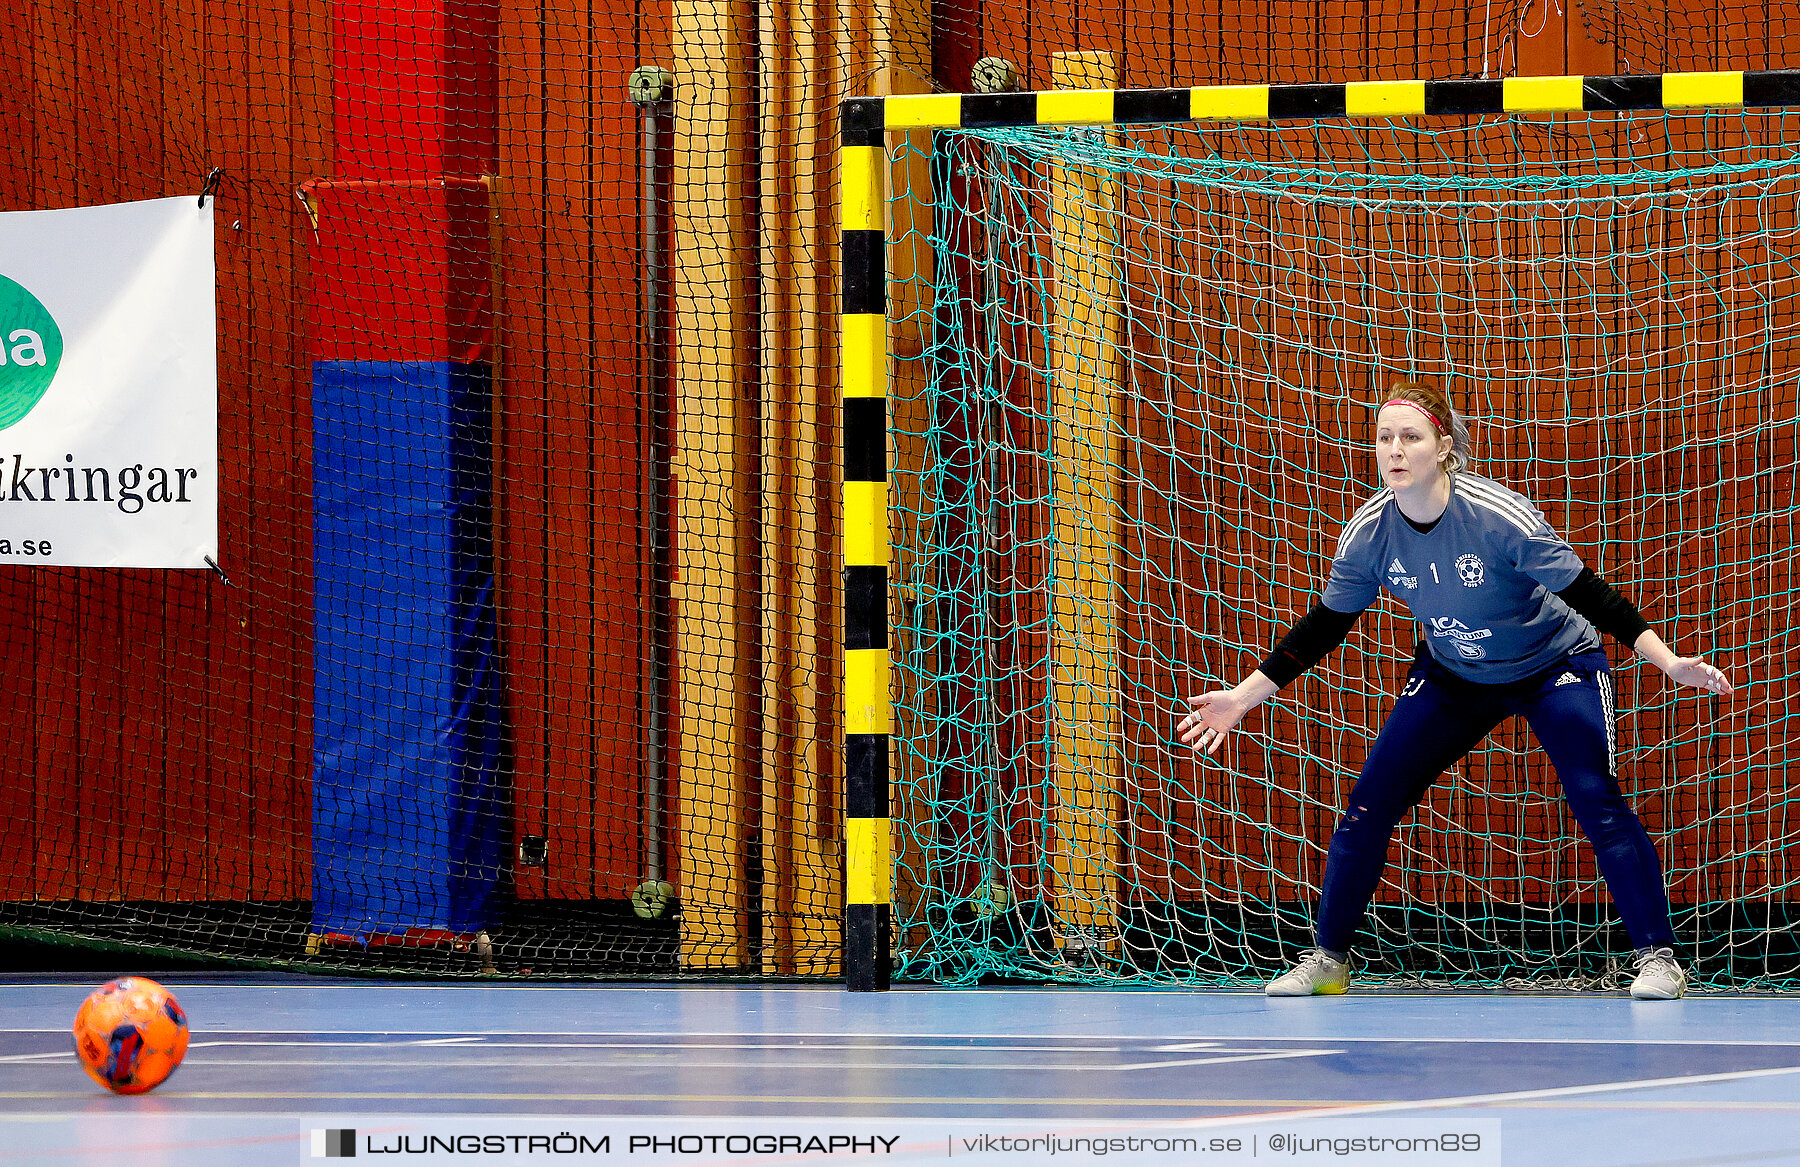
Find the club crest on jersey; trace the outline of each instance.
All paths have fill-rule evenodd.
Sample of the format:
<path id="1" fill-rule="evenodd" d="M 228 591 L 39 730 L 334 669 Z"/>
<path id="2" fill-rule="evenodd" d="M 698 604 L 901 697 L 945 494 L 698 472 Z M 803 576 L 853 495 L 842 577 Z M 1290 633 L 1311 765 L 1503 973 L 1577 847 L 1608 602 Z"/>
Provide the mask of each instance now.
<path id="1" fill-rule="evenodd" d="M 1485 568 L 1481 559 L 1476 554 L 1464 554 L 1457 560 L 1456 567 L 1458 576 L 1465 587 L 1476 587 L 1485 581 Z"/>
<path id="2" fill-rule="evenodd" d="M 1407 575 L 1406 570 L 1401 562 L 1396 557 L 1388 567 L 1390 589 L 1397 589 L 1402 587 L 1410 589 L 1416 589 L 1418 585 L 1417 577 Z"/>

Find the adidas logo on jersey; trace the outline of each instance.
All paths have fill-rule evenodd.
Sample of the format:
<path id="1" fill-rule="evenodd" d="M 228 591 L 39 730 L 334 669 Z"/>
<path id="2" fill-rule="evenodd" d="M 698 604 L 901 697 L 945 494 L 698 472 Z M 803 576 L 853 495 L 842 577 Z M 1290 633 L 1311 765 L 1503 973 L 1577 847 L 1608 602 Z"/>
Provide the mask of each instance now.
<path id="1" fill-rule="evenodd" d="M 1398 575 L 1406 575 L 1406 570 L 1400 561 L 1396 558 L 1390 565 L 1388 570 L 1391 574 Z"/>
<path id="2" fill-rule="evenodd" d="M 1558 679 L 1553 687 L 1560 687 L 1569 684 L 1579 684 L 1581 680 L 1579 676 L 1570 672 L 1564 672 Z"/>

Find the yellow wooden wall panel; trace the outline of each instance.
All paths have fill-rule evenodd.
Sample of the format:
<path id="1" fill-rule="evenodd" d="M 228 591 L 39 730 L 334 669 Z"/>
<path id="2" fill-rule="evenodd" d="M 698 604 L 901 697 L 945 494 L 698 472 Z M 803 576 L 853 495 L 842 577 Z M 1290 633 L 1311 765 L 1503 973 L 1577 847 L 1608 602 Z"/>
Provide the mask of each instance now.
<path id="1" fill-rule="evenodd" d="M 678 789 L 682 837 L 678 889 L 682 898 L 681 960 L 688 969 L 737 969 L 747 965 L 745 857 L 746 775 L 761 744 L 748 738 L 761 686 L 747 671 L 747 648 L 761 618 L 747 594 L 758 572 L 756 515 L 748 503 L 754 487 L 753 404 L 743 397 L 749 344 L 754 340 L 752 265 L 756 262 L 742 200 L 751 178 L 747 142 L 753 114 L 746 66 L 754 44 L 755 9 L 746 0 L 679 0 L 673 15 L 677 94 L 673 275 L 677 354 L 675 478 L 678 576 L 674 583 L 681 738 Z"/>
<path id="2" fill-rule="evenodd" d="M 1049 328 L 1052 377 L 1049 426 L 1055 489 L 1051 652 L 1055 715 L 1051 759 L 1056 785 L 1050 858 L 1059 923 L 1089 933 L 1113 927 L 1113 873 L 1120 768 L 1116 642 L 1118 617 L 1116 502 L 1122 451 L 1119 244 L 1113 206 L 1118 194 L 1116 181 L 1098 170 L 1058 166 L 1050 176 L 1051 226 L 1056 291 Z M 1052 53 L 1052 84 L 1063 89 L 1106 89 L 1117 85 L 1117 67 L 1111 52 Z"/>
<path id="3" fill-rule="evenodd" d="M 841 99 L 832 35 L 816 5 L 761 0 L 762 249 L 760 271 L 762 392 L 763 706 L 760 764 L 762 852 L 764 858 L 762 970 L 781 975 L 832 975 L 837 972 L 843 886 L 833 747 L 838 715 L 839 608 L 835 600 L 843 541 L 837 499 L 838 327 L 837 241 L 840 224 L 857 230 L 879 227 L 879 203 L 845 206 L 840 198 L 839 165 L 880 166 L 878 151 L 839 157 L 837 104 Z"/>

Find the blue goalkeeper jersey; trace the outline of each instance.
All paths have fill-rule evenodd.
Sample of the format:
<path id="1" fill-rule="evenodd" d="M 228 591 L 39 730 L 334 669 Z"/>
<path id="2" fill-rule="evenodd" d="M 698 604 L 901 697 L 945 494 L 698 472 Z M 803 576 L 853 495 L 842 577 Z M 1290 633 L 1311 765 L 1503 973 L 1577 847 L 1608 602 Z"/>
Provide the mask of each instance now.
<path id="1" fill-rule="evenodd" d="M 1341 613 L 1360 612 L 1373 604 L 1383 586 L 1412 610 L 1431 655 L 1452 673 L 1474 682 L 1496 684 L 1521 680 L 1554 665 L 1565 655 L 1597 648 L 1601 641 L 1593 626 L 1553 593 L 1574 582 L 1584 565 L 1528 499 L 1494 481 L 1467 473 L 1456 473 L 1446 511 L 1428 532 L 1419 532 L 1402 515 L 1391 488 L 1380 491 L 1358 509 L 1342 530 L 1321 602 Z"/>

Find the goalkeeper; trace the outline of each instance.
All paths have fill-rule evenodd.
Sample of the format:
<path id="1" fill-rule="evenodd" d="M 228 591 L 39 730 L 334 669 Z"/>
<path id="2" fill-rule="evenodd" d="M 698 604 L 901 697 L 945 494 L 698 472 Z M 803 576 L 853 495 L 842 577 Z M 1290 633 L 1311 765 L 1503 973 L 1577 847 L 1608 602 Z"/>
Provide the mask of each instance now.
<path id="1" fill-rule="evenodd" d="M 1348 985 L 1348 954 L 1383 869 L 1393 828 L 1439 777 L 1508 717 L 1522 714 L 1551 760 L 1636 950 L 1632 997 L 1673 1000 L 1684 992 L 1687 974 L 1676 960 L 1661 867 L 1653 845 L 1617 783 L 1613 681 L 1596 628 L 1616 637 L 1679 684 L 1729 695 L 1733 689 L 1722 671 L 1699 658 L 1678 656 L 1650 629 L 1636 607 L 1587 568 L 1529 500 L 1502 485 L 1467 472 L 1468 432 L 1441 391 L 1425 382 L 1395 384 L 1376 417 L 1375 453 L 1384 488 L 1359 508 L 1342 529 L 1322 599 L 1284 635 L 1264 664 L 1235 688 L 1193 697 L 1178 732 L 1194 748 L 1214 753 L 1243 716 L 1339 646 L 1382 586 L 1409 606 L 1424 633 L 1395 706 L 1372 746 L 1330 844 L 1316 924 L 1317 948 L 1266 987 L 1275 996 L 1343 993 Z"/>

